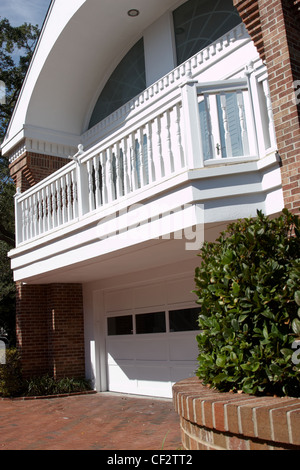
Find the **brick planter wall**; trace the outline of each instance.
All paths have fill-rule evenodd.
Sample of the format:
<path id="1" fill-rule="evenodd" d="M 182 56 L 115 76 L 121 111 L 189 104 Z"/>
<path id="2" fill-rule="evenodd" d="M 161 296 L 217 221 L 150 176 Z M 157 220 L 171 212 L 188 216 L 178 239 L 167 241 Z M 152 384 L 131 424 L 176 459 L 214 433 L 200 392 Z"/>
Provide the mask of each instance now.
<path id="1" fill-rule="evenodd" d="M 277 450 L 281 449 L 294 450 L 300 450 L 300 398 L 256 397 L 244 394 L 222 393 L 202 385 L 201 381 L 196 377 L 191 379 L 187 379 L 177 383 L 173 387 L 173 400 L 175 409 L 180 418 L 182 437 L 182 445 L 185 450 Z"/>

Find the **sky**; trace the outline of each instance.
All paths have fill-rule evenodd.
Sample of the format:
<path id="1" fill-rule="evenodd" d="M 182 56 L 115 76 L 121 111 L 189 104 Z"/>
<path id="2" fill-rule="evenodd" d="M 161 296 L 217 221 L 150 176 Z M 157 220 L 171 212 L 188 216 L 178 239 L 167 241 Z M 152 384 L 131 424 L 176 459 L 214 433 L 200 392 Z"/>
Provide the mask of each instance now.
<path id="1" fill-rule="evenodd" d="M 10 22 L 12 26 L 19 26 L 25 22 L 37 25 L 41 28 L 49 6 L 52 0 L 0 0 L 0 18 L 7 18 Z"/>

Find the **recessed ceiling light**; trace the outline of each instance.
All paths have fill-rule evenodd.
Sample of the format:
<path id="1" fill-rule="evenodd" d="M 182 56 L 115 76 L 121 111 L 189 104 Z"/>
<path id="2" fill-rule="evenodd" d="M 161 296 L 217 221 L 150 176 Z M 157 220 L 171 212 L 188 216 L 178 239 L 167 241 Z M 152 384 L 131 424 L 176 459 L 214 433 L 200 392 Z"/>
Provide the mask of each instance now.
<path id="1" fill-rule="evenodd" d="M 140 14 L 139 10 L 135 9 L 130 9 L 127 14 L 128 14 L 128 16 L 132 17 L 136 17 Z"/>

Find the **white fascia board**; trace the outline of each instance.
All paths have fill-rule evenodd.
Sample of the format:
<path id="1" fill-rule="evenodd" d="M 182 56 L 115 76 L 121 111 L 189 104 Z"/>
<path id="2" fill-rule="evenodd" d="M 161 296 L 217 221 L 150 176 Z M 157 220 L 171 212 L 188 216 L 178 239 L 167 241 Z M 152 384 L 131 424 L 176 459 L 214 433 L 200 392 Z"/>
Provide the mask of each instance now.
<path id="1" fill-rule="evenodd" d="M 34 139 L 51 143 L 66 145 L 77 147 L 80 142 L 80 136 L 73 134 L 64 132 L 60 132 L 55 130 L 47 129 L 36 126 L 28 125 L 24 125 L 24 136 L 29 139 Z"/>
<path id="2" fill-rule="evenodd" d="M 19 145 L 21 141 L 25 142 L 25 148 L 29 151 L 33 151 L 32 147 L 29 143 L 33 141 L 40 143 L 44 143 L 67 146 L 72 147 L 76 150 L 81 141 L 80 136 L 68 133 L 60 132 L 53 130 L 41 128 L 37 126 L 33 126 L 25 125 L 16 135 L 9 140 L 5 141 L 2 145 L 2 154 L 5 155 L 10 153 Z"/>
<path id="3" fill-rule="evenodd" d="M 18 131 L 17 134 L 3 141 L 3 142 L 0 146 L 1 152 L 3 156 L 4 156 L 9 153 L 12 149 L 16 148 L 24 139 L 25 135 L 24 131 L 24 127 Z"/>
<path id="4" fill-rule="evenodd" d="M 3 151 L 7 152 L 7 148 L 5 148 L 6 142 L 14 141 L 15 145 L 20 142 L 16 140 L 21 136 L 22 129 L 26 121 L 26 115 L 32 93 L 46 60 L 58 37 L 61 33 L 70 19 L 86 0 L 72 0 L 72 2 L 63 0 L 53 0 L 50 6 L 31 61 L 15 106 L 8 128 L 4 142 L 2 146 Z"/>
<path id="5" fill-rule="evenodd" d="M 180 188 L 176 191 L 170 192 L 155 200 L 149 201 L 145 200 L 136 201 L 132 200 L 125 205 L 116 205 L 105 211 L 95 211 L 90 218 L 86 218 L 76 223 L 69 224 L 63 229 L 59 228 L 55 229 L 48 235 L 29 243 L 24 243 L 17 248 L 12 250 L 9 254 L 12 260 L 12 268 L 15 268 L 21 262 L 23 264 L 31 263 L 33 257 L 37 259 L 46 257 L 50 257 L 55 253 L 67 251 L 71 247 L 75 248 L 84 245 L 93 244 L 96 240 L 107 238 L 116 227 L 120 230 L 125 230 L 128 225 L 137 225 L 142 223 L 149 218 L 153 218 L 169 211 L 175 210 L 180 206 L 186 204 L 190 204 L 192 199 L 192 186 L 185 186 Z"/>

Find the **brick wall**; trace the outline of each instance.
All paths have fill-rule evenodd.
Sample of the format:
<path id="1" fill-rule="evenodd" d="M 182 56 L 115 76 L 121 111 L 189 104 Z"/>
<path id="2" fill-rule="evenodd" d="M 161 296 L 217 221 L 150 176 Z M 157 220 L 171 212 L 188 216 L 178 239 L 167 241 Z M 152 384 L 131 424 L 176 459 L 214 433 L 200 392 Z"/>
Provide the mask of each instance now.
<path id="1" fill-rule="evenodd" d="M 182 440 L 182 444 L 185 450 L 280 450 L 285 449 L 300 450 L 300 398 L 257 397 L 244 394 L 226 393 L 221 393 L 203 386 L 197 377 L 179 382 L 173 386 L 173 395 L 174 407 L 180 417 Z"/>
<path id="2" fill-rule="evenodd" d="M 84 376 L 84 333 L 83 310 L 82 285 L 69 284 L 56 284 L 48 286 L 48 307 L 49 329 L 49 350 L 50 368 L 56 378 L 60 378 L 64 376 L 80 377 Z"/>
<path id="3" fill-rule="evenodd" d="M 247 29 L 247 30 L 255 44 L 262 60 L 265 60 L 264 45 L 263 36 L 260 18 L 259 7 L 259 0 L 233 0 L 233 4 L 237 9 Z"/>
<path id="4" fill-rule="evenodd" d="M 25 377 L 41 375 L 48 373 L 59 379 L 64 376 L 75 377 L 84 377 L 85 373 L 84 348 L 84 330 L 82 286 L 77 284 L 29 285 L 17 283 L 17 344 L 21 353 L 23 372 Z"/>
<path id="5" fill-rule="evenodd" d="M 285 207 L 294 212 L 299 212 L 300 204 L 300 104 L 296 102 L 294 82 L 300 79 L 300 37 L 299 33 L 300 15 L 300 0 L 233 0 L 249 32 L 257 47 L 261 57 L 265 62 L 268 70 L 271 100 L 273 108 L 275 129 L 279 153 L 282 161 L 282 181 Z"/>
<path id="6" fill-rule="evenodd" d="M 14 162 L 10 164 L 10 173 L 17 188 L 20 188 L 22 193 L 56 171 L 69 162 L 69 159 L 64 158 L 29 152 L 25 152 L 22 156 L 18 157 Z"/>
<path id="7" fill-rule="evenodd" d="M 282 160 L 282 180 L 285 204 L 288 209 L 299 212 L 300 204 L 300 128 L 299 124 L 300 120 L 299 106 L 295 104 L 294 81 L 300 79 L 299 70 L 300 57 L 299 40 L 299 29 L 300 19 L 296 2 L 284 0 L 260 1 L 260 13 L 264 39 L 265 53 L 269 76 L 269 83 L 273 108 L 278 150 Z M 298 48 L 298 59 L 296 52 L 295 46 Z"/>
<path id="8" fill-rule="evenodd" d="M 48 354 L 47 345 L 48 341 L 47 322 L 47 291 L 46 286 L 42 285 L 38 286 L 23 285 L 17 282 L 16 286 L 17 290 L 16 301 L 16 326 L 17 346 L 21 353 L 24 376 L 28 377 L 31 375 L 42 375 L 48 372 Z"/>

